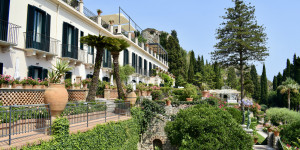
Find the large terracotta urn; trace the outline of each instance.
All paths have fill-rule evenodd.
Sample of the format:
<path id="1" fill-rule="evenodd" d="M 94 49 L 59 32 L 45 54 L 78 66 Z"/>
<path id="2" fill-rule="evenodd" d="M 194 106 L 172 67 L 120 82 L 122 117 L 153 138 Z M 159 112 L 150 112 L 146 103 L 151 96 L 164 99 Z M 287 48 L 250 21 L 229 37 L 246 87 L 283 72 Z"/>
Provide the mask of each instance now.
<path id="1" fill-rule="evenodd" d="M 129 92 L 131 93 L 127 94 L 126 98 L 126 102 L 130 102 L 130 105 L 133 106 L 136 102 L 137 96 L 135 92 Z"/>
<path id="2" fill-rule="evenodd" d="M 207 97 L 205 98 L 209 97 L 209 91 L 202 91 L 202 97 Z"/>
<path id="3" fill-rule="evenodd" d="M 49 87 L 45 90 L 44 99 L 45 104 L 50 104 L 50 109 L 52 118 L 53 117 L 55 117 L 59 115 L 63 112 L 68 101 L 68 93 L 66 89 L 64 84 L 56 84 L 50 83 Z"/>

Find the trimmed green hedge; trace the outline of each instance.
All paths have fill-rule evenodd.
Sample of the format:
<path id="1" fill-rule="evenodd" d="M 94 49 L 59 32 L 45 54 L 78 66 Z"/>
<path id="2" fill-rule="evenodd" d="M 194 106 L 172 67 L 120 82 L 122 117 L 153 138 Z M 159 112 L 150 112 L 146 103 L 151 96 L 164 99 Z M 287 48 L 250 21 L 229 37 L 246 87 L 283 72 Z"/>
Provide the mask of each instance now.
<path id="1" fill-rule="evenodd" d="M 174 121 L 168 122 L 165 128 L 168 137 L 171 142 L 171 144 L 175 145 L 180 149 L 206 149 L 213 150 L 217 149 L 232 150 L 240 149 L 245 150 L 251 150 L 252 148 L 253 142 L 251 138 L 232 117 L 228 112 L 213 106 L 205 105 L 197 105 L 180 111 Z"/>
<path id="2" fill-rule="evenodd" d="M 128 120 L 119 122 L 112 122 L 102 125 L 98 125 L 93 129 L 86 132 L 82 133 L 73 134 L 69 136 L 57 136 L 57 133 L 54 137 L 54 139 L 48 142 L 41 142 L 43 144 L 30 147 L 24 147 L 23 150 L 32 149 L 36 149 L 40 150 L 41 149 L 45 150 L 54 149 L 77 149 L 88 150 L 92 149 L 105 150 L 125 149 L 132 150 L 137 150 L 137 143 L 139 142 L 139 138 L 140 128 L 138 124 L 136 118 Z M 58 126 L 64 126 L 65 123 L 58 123 Z M 57 131 L 63 131 L 59 127 Z M 66 122 L 62 118 L 61 121 Z"/>
<path id="3" fill-rule="evenodd" d="M 266 121 L 270 120 L 272 124 L 278 126 L 280 123 L 281 122 L 284 124 L 290 124 L 294 122 L 300 121 L 300 116 L 298 112 L 293 111 L 286 108 L 271 108 L 266 111 L 266 116 L 265 121 Z"/>
<path id="4" fill-rule="evenodd" d="M 235 108 L 231 107 L 226 107 L 225 110 L 232 115 L 232 117 L 236 120 L 238 124 L 241 124 L 242 122 L 243 116 L 241 111 Z"/>

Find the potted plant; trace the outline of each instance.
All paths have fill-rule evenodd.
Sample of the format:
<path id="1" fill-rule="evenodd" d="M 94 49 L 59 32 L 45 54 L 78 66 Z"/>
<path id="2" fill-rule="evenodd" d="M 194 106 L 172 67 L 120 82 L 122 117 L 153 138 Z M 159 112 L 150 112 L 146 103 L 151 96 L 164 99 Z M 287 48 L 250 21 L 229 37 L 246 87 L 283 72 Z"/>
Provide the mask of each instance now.
<path id="1" fill-rule="evenodd" d="M 43 86 L 39 84 L 40 80 L 38 79 L 39 80 L 34 80 L 30 83 L 34 86 L 31 88 L 36 89 L 41 89 L 42 87 Z"/>
<path id="2" fill-rule="evenodd" d="M 193 85 L 189 84 L 187 84 L 184 90 L 184 96 L 186 97 L 186 101 L 193 101 L 194 94 L 195 95 L 197 95 L 197 93 L 196 89 Z"/>
<path id="3" fill-rule="evenodd" d="M 152 90 L 153 90 L 152 86 L 149 85 L 147 89 L 147 96 L 151 96 Z"/>
<path id="4" fill-rule="evenodd" d="M 11 76 L 9 75 L 1 75 L 0 78 L 0 84 L 1 88 L 9 88 L 9 83 L 11 79 Z"/>
<path id="5" fill-rule="evenodd" d="M 268 132 L 272 132 L 271 127 L 271 125 L 269 124 L 265 124 L 266 129 L 267 127 Z"/>
<path id="6" fill-rule="evenodd" d="M 42 89 L 45 89 L 48 85 L 48 80 L 46 79 L 42 81 L 41 80 L 40 85 L 42 85 Z"/>
<path id="7" fill-rule="evenodd" d="M 279 134 L 281 129 L 279 127 L 273 126 L 269 129 L 271 129 L 273 131 L 275 136 L 279 136 Z"/>
<path id="8" fill-rule="evenodd" d="M 209 87 L 206 83 L 202 83 L 201 88 L 203 89 L 202 93 L 202 97 L 208 98 L 209 97 L 209 93 L 208 89 L 209 91 Z"/>
<path id="9" fill-rule="evenodd" d="M 130 102 L 131 107 L 132 106 L 136 103 L 137 97 L 136 93 L 133 91 L 133 88 L 131 84 L 130 84 L 126 86 L 126 98 L 125 102 Z"/>
<path id="10" fill-rule="evenodd" d="M 113 25 L 114 21 L 115 20 L 109 20 L 110 25 Z"/>
<path id="11" fill-rule="evenodd" d="M 68 89 L 72 89 L 72 84 L 71 79 L 65 79 L 64 84 L 65 82 L 65 88 Z"/>
<path id="12" fill-rule="evenodd" d="M 168 97 L 170 98 L 166 99 L 166 105 L 169 106 L 170 106 L 173 99 L 173 97 Z"/>
<path id="13" fill-rule="evenodd" d="M 67 61 L 58 61 L 57 60 L 56 65 L 53 66 L 52 71 L 51 71 L 48 73 L 49 81 L 50 82 L 49 87 L 45 90 L 44 97 L 44 103 L 46 104 L 50 104 L 50 109 L 52 118 L 53 117 L 55 117 L 59 115 L 63 112 L 68 101 L 68 93 L 65 87 L 65 86 L 61 81 L 65 75 L 65 73 L 71 70 L 73 70 L 72 69 Z"/>
<path id="14" fill-rule="evenodd" d="M 255 145 L 258 141 L 258 136 L 256 135 L 253 136 L 254 140 Z"/>
<path id="15" fill-rule="evenodd" d="M 19 80 L 13 80 L 12 83 L 12 88 L 17 89 L 22 89 L 23 88 L 22 85 Z"/>
<path id="16" fill-rule="evenodd" d="M 104 12 L 100 9 L 97 9 L 98 16 L 102 15 L 100 14 Z"/>
<path id="17" fill-rule="evenodd" d="M 81 84 L 77 83 L 74 83 L 73 85 L 73 89 L 78 90 L 80 89 Z"/>
<path id="18" fill-rule="evenodd" d="M 105 89 L 109 89 L 110 87 L 109 83 L 104 81 Z"/>
<path id="19" fill-rule="evenodd" d="M 23 89 L 32 89 L 33 85 L 34 79 L 33 79 L 30 77 L 26 78 L 25 78 L 20 82 L 23 86 Z"/>
<path id="20" fill-rule="evenodd" d="M 83 87 L 84 89 L 88 89 L 88 84 L 91 83 L 91 79 L 87 78 L 88 79 L 82 80 Z"/>

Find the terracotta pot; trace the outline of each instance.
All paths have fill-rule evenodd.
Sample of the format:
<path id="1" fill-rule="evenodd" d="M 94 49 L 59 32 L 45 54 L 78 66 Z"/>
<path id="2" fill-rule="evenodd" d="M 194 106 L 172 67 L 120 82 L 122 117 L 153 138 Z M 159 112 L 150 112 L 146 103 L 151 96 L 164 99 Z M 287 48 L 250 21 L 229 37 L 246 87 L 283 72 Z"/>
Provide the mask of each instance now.
<path id="1" fill-rule="evenodd" d="M 136 102 L 137 96 L 135 92 L 129 92 L 131 93 L 127 94 L 126 98 L 126 102 L 130 102 L 131 106 L 133 106 Z"/>
<path id="2" fill-rule="evenodd" d="M 66 89 L 64 84 L 56 84 L 50 83 L 49 87 L 45 90 L 44 97 L 44 103 L 46 104 L 50 104 L 50 106 L 51 116 L 55 117 L 59 115 L 63 112 L 68 101 L 68 93 Z"/>
<path id="3" fill-rule="evenodd" d="M 109 89 L 109 85 L 105 85 L 105 89 Z"/>
<path id="4" fill-rule="evenodd" d="M 152 91 L 151 93 L 151 91 L 147 91 L 147 96 L 151 96 Z"/>
<path id="5" fill-rule="evenodd" d="M 6 89 L 10 87 L 9 86 L 8 84 L 3 84 L 2 82 L 1 87 L 2 88 Z"/>
<path id="6" fill-rule="evenodd" d="M 147 96 L 147 91 L 142 91 L 142 96 Z"/>
<path id="7" fill-rule="evenodd" d="M 258 142 L 258 138 L 254 138 L 254 143 L 256 144 Z"/>
<path id="8" fill-rule="evenodd" d="M 268 132 L 272 132 L 271 128 L 268 128 Z"/>
<path id="9" fill-rule="evenodd" d="M 17 89 L 23 89 L 23 88 L 22 84 L 14 84 L 13 83 L 12 88 Z"/>
<path id="10" fill-rule="evenodd" d="M 36 89 L 42 89 L 42 85 L 33 85 L 33 87 L 31 88 Z"/>
<path id="11" fill-rule="evenodd" d="M 209 97 L 209 91 L 202 91 L 202 97 Z"/>
<path id="12" fill-rule="evenodd" d="M 169 100 L 167 100 L 166 103 L 167 106 L 170 106 L 171 105 L 171 101 Z"/>
<path id="13" fill-rule="evenodd" d="M 193 98 L 186 98 L 186 101 L 193 101 Z"/>
<path id="14" fill-rule="evenodd" d="M 25 84 L 23 85 L 23 89 L 32 89 L 33 87 L 33 85 Z"/>
<path id="15" fill-rule="evenodd" d="M 279 136 L 279 132 L 278 131 L 274 131 L 274 134 L 275 136 Z"/>
<path id="16" fill-rule="evenodd" d="M 83 84 L 83 89 L 88 89 L 87 86 L 87 84 Z"/>

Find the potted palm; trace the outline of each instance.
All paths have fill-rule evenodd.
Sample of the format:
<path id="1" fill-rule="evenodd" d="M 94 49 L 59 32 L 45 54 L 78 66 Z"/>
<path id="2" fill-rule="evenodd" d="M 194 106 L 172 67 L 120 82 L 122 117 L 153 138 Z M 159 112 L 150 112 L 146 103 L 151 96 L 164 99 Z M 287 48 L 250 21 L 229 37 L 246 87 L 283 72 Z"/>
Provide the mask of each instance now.
<path id="1" fill-rule="evenodd" d="M 98 16 L 100 16 L 103 11 L 101 9 L 97 9 Z"/>
<path id="2" fill-rule="evenodd" d="M 49 83 L 50 81 L 49 87 L 45 90 L 44 99 L 45 104 L 49 104 L 50 106 L 51 116 L 55 117 L 61 114 L 65 108 L 66 105 L 68 101 L 68 93 L 65 87 L 65 86 L 61 81 L 65 75 L 65 73 L 71 70 L 73 70 L 72 69 L 67 61 L 58 61 L 57 60 L 56 65 L 53 66 L 52 71 L 51 70 L 48 74 L 49 78 Z"/>
<path id="3" fill-rule="evenodd" d="M 194 94 L 195 95 L 197 95 L 197 93 L 196 89 L 193 85 L 189 84 L 188 83 L 185 87 L 184 94 L 186 98 L 186 101 L 193 101 Z"/>

